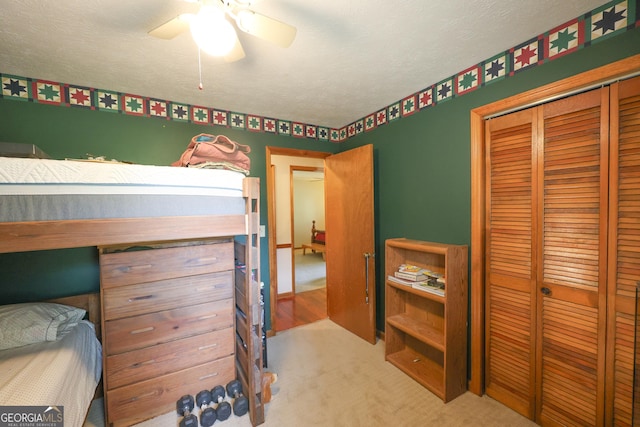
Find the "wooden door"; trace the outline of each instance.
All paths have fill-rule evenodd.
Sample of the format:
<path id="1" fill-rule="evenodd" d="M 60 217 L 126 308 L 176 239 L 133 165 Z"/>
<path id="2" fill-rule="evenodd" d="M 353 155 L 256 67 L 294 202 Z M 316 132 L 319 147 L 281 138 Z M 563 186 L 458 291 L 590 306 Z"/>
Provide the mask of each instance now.
<path id="1" fill-rule="evenodd" d="M 607 356 L 606 419 L 613 420 L 614 425 L 638 425 L 640 420 L 640 364 L 638 321 L 638 303 L 637 296 L 640 278 L 640 77 L 613 84 L 611 88 L 611 125 L 610 184 L 609 195 L 610 207 L 608 268 L 609 272 Z"/>
<path id="2" fill-rule="evenodd" d="M 543 424 L 576 425 L 600 425 L 604 419 L 604 395 L 607 259 L 608 129 L 608 89 L 601 89 L 490 120 L 486 128 L 487 151 L 486 270 L 486 390 L 488 394 L 524 415 Z"/>
<path id="3" fill-rule="evenodd" d="M 534 389 L 535 357 L 535 284 L 536 240 L 533 235 L 536 226 L 534 214 L 536 210 L 532 185 L 537 170 L 534 166 L 535 160 L 533 147 L 537 129 L 536 111 L 532 109 L 493 119 L 486 124 L 487 157 L 486 196 L 486 302 L 485 381 L 487 394 L 527 417 L 534 418 L 535 410 Z"/>
<path id="4" fill-rule="evenodd" d="M 608 87 L 543 105 L 539 109 L 542 116 L 539 127 L 543 143 L 538 145 L 538 182 L 533 184 L 537 188 L 538 210 L 535 215 L 539 218 L 537 236 L 539 246 L 537 268 L 537 362 L 536 366 L 537 390 L 536 420 L 544 425 L 602 425 L 604 421 L 604 389 L 606 318 L 608 178 L 608 138 L 609 134 Z"/>
<path id="5" fill-rule="evenodd" d="M 374 242 L 373 156 L 373 145 L 367 145 L 325 158 L 325 211 L 327 283 L 327 306 L 329 318 L 336 323 L 367 341 L 375 344 L 376 336 L 375 310 L 376 306 Z"/>

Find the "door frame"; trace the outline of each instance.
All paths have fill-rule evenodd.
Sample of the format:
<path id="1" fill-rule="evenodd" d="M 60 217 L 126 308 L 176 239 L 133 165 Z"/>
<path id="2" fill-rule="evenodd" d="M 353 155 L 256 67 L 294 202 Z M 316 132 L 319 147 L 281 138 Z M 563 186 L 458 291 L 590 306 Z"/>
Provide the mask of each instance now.
<path id="1" fill-rule="evenodd" d="M 267 218 L 268 242 L 269 270 L 270 283 L 269 290 L 270 323 L 271 329 L 267 331 L 267 336 L 274 336 L 277 330 L 276 325 L 276 309 L 278 290 L 277 267 L 277 258 L 276 227 L 275 192 L 275 179 L 271 156 L 276 155 L 304 158 L 314 158 L 323 159 L 333 154 L 328 152 L 312 151 L 270 146 L 266 146 L 266 158 Z"/>
<path id="2" fill-rule="evenodd" d="M 470 332 L 471 341 L 470 346 L 471 354 L 469 390 L 478 395 L 484 394 L 484 371 L 485 355 L 484 351 L 485 333 L 485 231 L 486 227 L 485 206 L 485 191 L 486 187 L 485 172 L 485 121 L 492 117 L 537 105 L 584 91 L 625 78 L 640 74 L 640 54 L 610 64 L 563 79 L 474 109 L 470 111 L 471 175 L 471 266 L 470 277 L 471 281 L 470 300 L 471 321 Z"/>

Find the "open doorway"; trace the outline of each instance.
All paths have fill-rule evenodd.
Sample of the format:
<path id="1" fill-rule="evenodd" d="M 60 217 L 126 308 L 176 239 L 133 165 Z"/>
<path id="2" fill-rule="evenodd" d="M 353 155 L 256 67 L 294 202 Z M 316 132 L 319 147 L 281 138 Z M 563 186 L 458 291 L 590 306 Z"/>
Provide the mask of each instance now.
<path id="1" fill-rule="evenodd" d="M 281 329 L 276 315 L 278 302 L 285 298 L 281 291 L 286 290 L 298 299 L 292 291 L 292 256 L 294 241 L 291 235 L 290 165 L 311 166 L 318 162 L 325 168 L 326 274 L 326 312 L 322 318 L 326 317 L 369 342 L 376 343 L 376 297 L 375 274 L 375 248 L 373 186 L 373 146 L 368 144 L 335 154 L 273 147 L 266 146 L 267 174 L 268 234 L 270 285 L 269 300 L 271 327 L 266 333 L 270 336 Z M 283 175 L 283 169 L 286 176 L 286 183 L 278 182 L 278 177 Z M 284 200 L 286 209 L 279 209 Z M 294 310 L 300 307 L 293 303 Z M 363 268 L 353 268 L 359 264 Z"/>
<path id="2" fill-rule="evenodd" d="M 292 211 L 291 232 L 293 239 L 293 292 L 297 295 L 304 292 L 315 291 L 326 288 L 326 262 L 324 246 L 324 241 L 320 236 L 324 236 L 324 168 L 291 166 L 291 201 Z"/>
<path id="3" fill-rule="evenodd" d="M 312 214 L 318 218 L 295 219 L 293 170 L 308 171 L 322 171 L 324 167 L 324 160 L 330 153 L 316 152 L 275 147 L 267 147 L 267 177 L 268 219 L 270 274 L 270 311 L 271 329 L 267 332 L 270 337 L 275 333 L 299 325 L 313 322 L 327 317 L 327 291 L 325 286 L 318 290 L 296 294 L 295 289 L 295 255 L 302 252 L 303 237 L 309 240 L 311 233 L 312 220 L 318 220 L 321 216 L 324 223 L 324 193 L 322 196 L 321 214 Z M 312 261 L 311 252 L 307 249 L 307 261 Z M 296 238 L 296 224 L 300 227 L 299 237 Z M 324 192 L 324 182 L 315 183 L 322 186 Z M 321 254 L 317 257 L 324 263 Z M 327 276 L 323 274 L 321 281 Z M 303 275 L 299 271 L 298 276 Z"/>

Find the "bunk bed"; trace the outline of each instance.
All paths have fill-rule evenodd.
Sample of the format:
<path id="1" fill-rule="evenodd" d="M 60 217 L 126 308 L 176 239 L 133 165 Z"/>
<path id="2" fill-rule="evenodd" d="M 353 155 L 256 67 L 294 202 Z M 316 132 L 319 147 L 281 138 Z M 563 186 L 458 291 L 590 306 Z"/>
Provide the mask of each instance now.
<path id="1" fill-rule="evenodd" d="M 0 253 L 18 252 L 94 246 L 99 248 L 101 255 L 110 251 L 142 246 L 149 248 L 196 245 L 218 241 L 233 242 L 223 247 L 230 247 L 230 257 L 237 264 L 232 270 L 233 282 L 231 294 L 236 313 L 229 317 L 235 331 L 232 368 L 233 372 L 224 374 L 239 379 L 249 400 L 251 422 L 254 426 L 264 422 L 264 409 L 261 384 L 263 371 L 262 334 L 262 307 L 260 298 L 259 247 L 259 179 L 228 170 L 166 167 L 102 162 L 38 159 L 2 158 L 0 164 Z M 194 394 L 199 392 L 175 386 L 175 395 L 154 398 L 152 416 L 175 409 L 175 401 L 184 393 Z M 105 310 L 105 274 L 101 265 L 101 282 L 102 310 Z M 109 404 L 105 402 L 107 424 L 120 424 L 109 414 Z M 103 349 L 111 346 L 105 340 L 105 317 L 101 321 Z M 173 268 L 182 269 L 187 276 L 192 267 L 188 261 Z M 110 398 L 105 391 L 105 401 Z"/>

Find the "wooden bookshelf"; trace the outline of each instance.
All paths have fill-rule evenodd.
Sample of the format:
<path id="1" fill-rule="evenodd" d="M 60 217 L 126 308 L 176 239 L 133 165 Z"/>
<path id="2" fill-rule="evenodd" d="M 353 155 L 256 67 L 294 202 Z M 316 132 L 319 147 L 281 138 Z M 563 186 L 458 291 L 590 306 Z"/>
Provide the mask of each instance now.
<path id="1" fill-rule="evenodd" d="M 447 403 L 467 390 L 467 337 L 468 247 L 463 245 L 451 245 L 398 238 L 386 240 L 385 249 L 385 278 L 393 276 L 401 264 L 415 265 L 445 275 L 445 295 L 441 296 L 387 280 L 385 290 L 385 358 Z"/>

